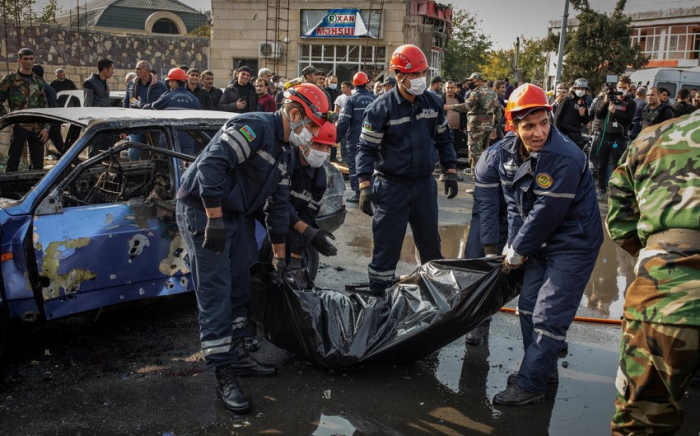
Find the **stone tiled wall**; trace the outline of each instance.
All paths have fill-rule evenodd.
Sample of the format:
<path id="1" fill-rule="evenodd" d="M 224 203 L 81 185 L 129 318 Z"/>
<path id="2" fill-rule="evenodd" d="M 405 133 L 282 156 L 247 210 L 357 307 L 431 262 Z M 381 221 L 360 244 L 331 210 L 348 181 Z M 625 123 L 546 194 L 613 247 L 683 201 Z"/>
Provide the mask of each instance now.
<path id="1" fill-rule="evenodd" d="M 8 71 L 17 69 L 17 52 L 22 46 L 34 49 L 38 64 L 43 64 L 45 71 L 45 79 L 50 82 L 55 79 L 54 70 L 60 67 L 65 68 L 67 77 L 79 85 L 96 70 L 97 61 L 103 57 L 108 57 L 115 61 L 116 71 L 109 83 L 111 90 L 125 90 L 124 76 L 132 71 L 139 60 L 148 60 L 164 77 L 170 68 L 185 65 L 203 70 L 209 67 L 209 38 L 157 35 L 117 35 L 95 30 L 86 30 L 46 24 L 35 24 L 31 27 L 23 26 L 19 29 L 8 26 L 6 30 L 0 22 L 0 75 L 4 76 Z"/>

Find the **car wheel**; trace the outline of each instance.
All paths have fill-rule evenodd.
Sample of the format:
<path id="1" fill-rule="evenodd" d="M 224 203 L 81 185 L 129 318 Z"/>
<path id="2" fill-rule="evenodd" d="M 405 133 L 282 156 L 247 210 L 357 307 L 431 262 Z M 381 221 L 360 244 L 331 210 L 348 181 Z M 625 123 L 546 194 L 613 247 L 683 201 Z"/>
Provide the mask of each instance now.
<path id="1" fill-rule="evenodd" d="M 310 280 L 315 280 L 318 270 L 320 261 L 319 254 L 313 246 L 307 245 L 303 254 L 303 257 L 306 262 Z M 260 255 L 258 260 L 269 263 L 272 262 L 273 254 L 269 240 L 270 239 L 265 239 L 259 251 Z"/>

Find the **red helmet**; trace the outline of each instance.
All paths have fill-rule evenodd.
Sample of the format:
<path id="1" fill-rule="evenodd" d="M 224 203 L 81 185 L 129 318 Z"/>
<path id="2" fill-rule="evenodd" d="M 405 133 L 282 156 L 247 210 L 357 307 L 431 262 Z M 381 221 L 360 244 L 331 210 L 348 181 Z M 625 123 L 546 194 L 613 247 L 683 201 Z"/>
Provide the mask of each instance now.
<path id="1" fill-rule="evenodd" d="M 393 52 L 390 63 L 390 70 L 396 70 L 403 73 L 410 73 L 421 72 L 429 68 L 429 64 L 425 55 L 419 47 L 411 44 L 407 44 L 400 46 Z"/>
<path id="2" fill-rule="evenodd" d="M 284 93 L 284 97 L 289 100 L 295 101 L 299 103 L 303 106 L 306 116 L 319 126 L 323 126 L 328 117 L 329 105 L 328 98 L 322 89 L 313 84 L 307 83 L 303 83 L 287 89 Z"/>
<path id="3" fill-rule="evenodd" d="M 185 71 L 180 68 L 173 68 L 168 72 L 167 79 L 168 80 L 187 81 L 187 76 Z"/>
<path id="4" fill-rule="evenodd" d="M 507 103 L 505 115 L 507 121 L 506 126 L 506 130 L 511 130 L 513 117 L 523 118 L 536 109 L 544 109 L 551 112 L 552 107 L 549 103 L 546 94 L 543 89 L 535 85 L 529 84 L 523 84 L 514 90 L 511 94 Z"/>
<path id="5" fill-rule="evenodd" d="M 331 122 L 327 122 L 319 128 L 316 136 L 312 138 L 312 141 L 318 143 L 333 146 L 336 144 L 336 126 Z"/>
<path id="6" fill-rule="evenodd" d="M 354 86 L 361 86 L 366 85 L 369 81 L 367 74 L 361 71 L 358 71 L 353 77 L 353 78 L 352 82 Z"/>

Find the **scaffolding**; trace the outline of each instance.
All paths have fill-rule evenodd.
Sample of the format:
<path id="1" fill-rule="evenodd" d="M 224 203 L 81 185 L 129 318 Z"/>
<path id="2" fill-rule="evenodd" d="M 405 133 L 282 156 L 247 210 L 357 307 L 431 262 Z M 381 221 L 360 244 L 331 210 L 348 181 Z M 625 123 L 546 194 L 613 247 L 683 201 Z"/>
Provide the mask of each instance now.
<path id="1" fill-rule="evenodd" d="M 381 41 L 381 35 L 384 10 L 384 0 L 370 0 L 369 7 L 368 21 L 367 25 L 368 29 L 368 34 L 365 40 L 365 48 L 363 51 L 363 58 L 362 62 L 363 66 L 363 71 L 367 73 L 370 78 L 374 80 L 385 72 L 383 71 L 377 72 L 375 65 L 367 66 L 368 59 L 371 61 L 376 58 Z M 378 22 L 376 38 L 371 38 L 371 27 L 375 18 Z M 370 55 L 374 52 L 374 56 Z"/>
<path id="2" fill-rule="evenodd" d="M 288 77 L 288 69 L 287 54 L 288 56 L 287 44 L 289 41 L 289 0 L 267 0 L 266 28 L 265 41 L 266 46 L 271 48 L 270 53 L 263 56 L 264 61 L 263 66 L 284 77 Z"/>

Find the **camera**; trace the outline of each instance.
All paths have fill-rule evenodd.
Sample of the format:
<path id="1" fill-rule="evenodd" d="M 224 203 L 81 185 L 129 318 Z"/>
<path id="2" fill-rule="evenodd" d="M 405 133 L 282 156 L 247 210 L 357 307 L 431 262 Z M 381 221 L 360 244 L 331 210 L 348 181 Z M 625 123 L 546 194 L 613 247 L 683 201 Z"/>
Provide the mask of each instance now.
<path id="1" fill-rule="evenodd" d="M 618 96 L 622 95 L 622 92 L 617 91 L 617 87 L 618 77 L 617 75 L 606 75 L 606 83 L 605 85 L 607 89 L 606 92 L 609 100 L 614 100 Z"/>

